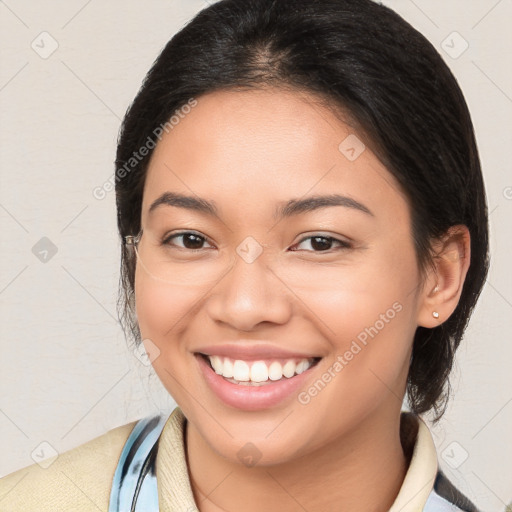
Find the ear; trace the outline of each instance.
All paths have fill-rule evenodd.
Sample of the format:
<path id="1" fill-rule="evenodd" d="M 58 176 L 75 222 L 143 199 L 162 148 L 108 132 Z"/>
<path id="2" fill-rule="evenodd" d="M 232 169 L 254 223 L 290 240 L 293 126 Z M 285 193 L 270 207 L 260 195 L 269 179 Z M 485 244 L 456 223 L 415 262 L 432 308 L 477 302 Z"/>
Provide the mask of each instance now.
<path id="1" fill-rule="evenodd" d="M 431 271 L 425 280 L 419 304 L 417 324 L 427 328 L 434 328 L 446 321 L 454 311 L 459 301 L 463 286 L 470 263 L 470 236 L 468 228 L 462 224 L 451 227 L 442 238 L 434 241 L 432 245 L 434 254 Z"/>

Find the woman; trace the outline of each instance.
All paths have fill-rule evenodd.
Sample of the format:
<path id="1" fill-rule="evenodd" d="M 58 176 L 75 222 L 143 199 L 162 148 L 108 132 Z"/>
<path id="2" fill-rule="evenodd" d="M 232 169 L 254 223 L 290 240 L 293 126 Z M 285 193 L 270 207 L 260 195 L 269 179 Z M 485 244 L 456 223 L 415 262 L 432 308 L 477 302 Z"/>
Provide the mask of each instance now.
<path id="1" fill-rule="evenodd" d="M 431 435 L 419 415 L 431 412 L 440 419 L 447 400 L 447 380 L 455 353 L 486 277 L 488 262 L 487 206 L 470 115 L 455 79 L 429 42 L 392 11 L 368 0 L 223 0 L 203 10 L 169 42 L 148 74 L 123 123 L 116 159 L 116 188 L 119 231 L 122 241 L 123 320 L 137 343 L 143 342 L 156 373 L 179 406 L 169 418 L 150 418 L 120 428 L 63 455 L 46 471 L 34 466 L 3 479 L 6 510 L 37 510 L 292 511 L 404 511 L 477 510 L 439 471 Z M 405 394 L 411 412 L 401 412 Z"/>

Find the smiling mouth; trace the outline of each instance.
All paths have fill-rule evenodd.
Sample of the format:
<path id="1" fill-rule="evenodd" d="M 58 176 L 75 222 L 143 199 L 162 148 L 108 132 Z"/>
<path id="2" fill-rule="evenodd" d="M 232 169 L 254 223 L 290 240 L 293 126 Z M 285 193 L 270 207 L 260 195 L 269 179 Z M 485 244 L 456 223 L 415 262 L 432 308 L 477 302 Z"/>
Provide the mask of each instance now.
<path id="1" fill-rule="evenodd" d="M 265 359 L 248 361 L 239 359 L 233 359 L 228 357 L 215 355 L 208 355 L 196 352 L 196 356 L 200 356 L 216 374 L 222 377 L 227 381 L 236 384 L 244 386 L 262 386 L 289 379 L 301 374 L 317 365 L 322 357 L 303 358 L 275 359 Z"/>

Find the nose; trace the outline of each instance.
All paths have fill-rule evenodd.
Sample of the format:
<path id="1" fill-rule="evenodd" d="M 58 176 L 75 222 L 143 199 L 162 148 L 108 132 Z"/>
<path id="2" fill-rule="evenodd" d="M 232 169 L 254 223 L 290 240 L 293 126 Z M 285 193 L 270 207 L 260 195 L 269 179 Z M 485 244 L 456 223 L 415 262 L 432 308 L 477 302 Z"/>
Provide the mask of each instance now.
<path id="1" fill-rule="evenodd" d="M 255 329 L 262 323 L 283 325 L 290 319 L 292 312 L 292 304 L 290 295 L 284 285 L 268 266 L 262 257 L 251 263 L 247 263 L 241 257 L 236 257 L 230 269 L 213 290 L 206 305 L 209 316 L 215 321 L 228 325 L 234 329 L 241 331 L 251 331 Z"/>

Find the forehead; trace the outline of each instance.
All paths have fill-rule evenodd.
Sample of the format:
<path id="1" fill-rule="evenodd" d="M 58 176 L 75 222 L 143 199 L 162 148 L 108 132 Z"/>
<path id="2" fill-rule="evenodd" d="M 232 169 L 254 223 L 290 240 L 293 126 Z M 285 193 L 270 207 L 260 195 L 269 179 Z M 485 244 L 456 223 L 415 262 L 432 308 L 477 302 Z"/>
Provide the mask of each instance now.
<path id="1" fill-rule="evenodd" d="M 223 208 L 223 202 L 235 207 L 244 196 L 246 206 L 253 200 L 261 206 L 272 201 L 282 201 L 310 194 L 342 193 L 371 202 L 387 203 L 390 216 L 404 213 L 408 206 L 400 188 L 393 177 L 364 143 L 362 136 L 313 96 L 302 93 L 273 89 L 242 91 L 217 91 L 197 98 L 197 103 L 162 139 L 154 150 L 147 173 L 143 201 L 143 216 L 151 202 L 163 192 L 172 191 L 211 198 Z"/>

